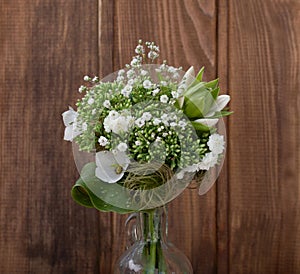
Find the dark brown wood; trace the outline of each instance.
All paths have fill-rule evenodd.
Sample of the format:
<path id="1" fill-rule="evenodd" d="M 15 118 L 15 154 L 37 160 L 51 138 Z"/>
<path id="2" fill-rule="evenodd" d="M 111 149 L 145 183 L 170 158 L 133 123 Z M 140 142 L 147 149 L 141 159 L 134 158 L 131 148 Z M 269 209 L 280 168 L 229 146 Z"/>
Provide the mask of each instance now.
<path id="1" fill-rule="evenodd" d="M 296 0 L 219 0 L 215 1 L 203 0 L 101 0 L 79 1 L 46 0 L 12 1 L 2 0 L 0 4 L 0 114 L 2 118 L 0 148 L 0 273 L 92 273 L 111 274 L 117 257 L 125 250 L 126 238 L 124 224 L 126 216 L 86 209 L 74 203 L 70 196 L 70 189 L 78 176 L 70 144 L 62 140 L 64 127 L 60 116 L 69 103 L 72 107 L 80 94 L 76 92 L 86 74 L 104 76 L 123 67 L 129 62 L 138 39 L 156 41 L 161 49 L 161 59 L 167 59 L 170 64 L 186 69 L 192 64 L 198 69 L 203 65 L 206 67 L 205 80 L 219 76 L 222 93 L 229 93 L 232 99 L 231 107 L 236 113 L 226 121 L 228 142 L 227 157 L 218 183 L 204 196 L 199 197 L 196 190 L 188 190 L 170 204 L 169 237 L 191 259 L 195 274 L 241 274 L 300 274 L 300 147 L 299 143 L 300 129 L 299 73 L 300 53 L 300 2 Z"/>
<path id="2" fill-rule="evenodd" d="M 62 140 L 64 127 L 61 118 L 61 113 L 67 109 L 68 104 L 74 106 L 75 99 L 79 96 L 77 91 L 84 75 L 98 72 L 97 10 L 98 2 L 92 0 L 87 4 L 81 1 L 37 0 L 25 1 L 1 1 L 0 54 L 1 58 L 0 75 L 1 126 L 0 191 L 0 227 L 0 273 L 99 273 L 99 253 L 100 231 L 97 212 L 80 207 L 73 202 L 70 196 L 70 189 L 78 176 L 72 155 L 71 144 Z"/>
<path id="3" fill-rule="evenodd" d="M 115 2 L 114 45 L 115 45 L 114 62 L 116 70 L 122 68 L 125 64 L 130 62 L 131 58 L 134 54 L 134 48 L 140 38 L 146 41 L 156 41 L 161 49 L 161 61 L 167 59 L 169 64 L 180 66 L 187 70 L 193 64 L 197 70 L 202 66 L 206 67 L 205 78 L 210 79 L 216 77 L 216 9 L 213 1 L 187 1 L 177 0 L 159 1 L 145 0 L 141 1 L 127 0 L 120 0 Z M 214 188 L 210 193 L 203 197 L 199 197 L 196 190 L 188 190 L 177 199 L 170 204 L 170 237 L 175 245 L 185 252 L 192 262 L 195 273 L 215 273 L 216 269 L 216 194 Z"/>
<path id="4" fill-rule="evenodd" d="M 229 32 L 230 45 L 229 50 L 229 84 L 232 101 L 231 107 L 235 110 L 235 115 L 229 119 L 230 145 L 229 158 L 229 170 L 230 194 L 229 199 L 230 213 L 229 217 L 230 227 L 230 273 L 271 273 L 300 273 L 300 209 L 299 205 L 300 161 L 299 131 L 300 127 L 299 104 L 299 63 L 300 59 L 299 42 L 299 21 L 300 1 L 246 1 L 230 0 Z"/>

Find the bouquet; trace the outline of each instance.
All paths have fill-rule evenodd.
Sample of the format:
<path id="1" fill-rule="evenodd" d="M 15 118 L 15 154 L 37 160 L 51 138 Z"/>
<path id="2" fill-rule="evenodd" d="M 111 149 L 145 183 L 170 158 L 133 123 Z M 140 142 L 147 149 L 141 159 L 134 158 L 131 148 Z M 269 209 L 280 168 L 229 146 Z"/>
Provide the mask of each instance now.
<path id="1" fill-rule="evenodd" d="M 81 176 L 72 189 L 72 196 L 78 204 L 88 207 L 93 207 L 101 211 L 111 211 L 119 213 L 126 213 L 151 210 L 165 205 L 180 194 L 192 182 L 200 187 L 206 182 L 210 183 L 215 180 L 216 168 L 221 164 L 225 149 L 225 136 L 218 133 L 217 125 L 221 118 L 231 114 L 225 107 L 231 98 L 227 95 L 219 95 L 218 79 L 208 82 L 203 81 L 204 67 L 196 75 L 193 66 L 185 72 L 167 64 L 166 60 L 158 65 L 153 63 L 159 56 L 159 47 L 153 42 L 144 43 L 140 40 L 135 50 L 136 54 L 125 68 L 102 79 L 87 76 L 83 77 L 87 84 L 80 87 L 79 92 L 84 95 L 76 102 L 77 110 L 71 108 L 62 114 L 65 127 L 64 139 L 72 142 L 75 160 Z"/>

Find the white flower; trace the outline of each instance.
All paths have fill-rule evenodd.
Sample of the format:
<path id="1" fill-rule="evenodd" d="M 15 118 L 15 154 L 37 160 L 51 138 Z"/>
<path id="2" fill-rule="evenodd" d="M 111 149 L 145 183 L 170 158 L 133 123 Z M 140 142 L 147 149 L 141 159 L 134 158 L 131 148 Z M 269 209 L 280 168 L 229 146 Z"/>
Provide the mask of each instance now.
<path id="1" fill-rule="evenodd" d="M 126 151 L 128 147 L 126 143 L 122 142 L 119 144 L 118 143 L 117 149 L 122 152 L 125 152 Z"/>
<path id="2" fill-rule="evenodd" d="M 92 97 L 88 99 L 88 104 L 90 105 L 94 103 L 94 99 Z"/>
<path id="3" fill-rule="evenodd" d="M 198 165 L 198 170 L 207 170 L 216 165 L 218 161 L 218 155 L 215 154 L 210 152 L 210 153 L 205 154 L 205 155 L 201 161 Z"/>
<path id="4" fill-rule="evenodd" d="M 132 86 L 134 84 L 135 80 L 136 79 L 129 79 L 127 83 L 128 85 Z"/>
<path id="5" fill-rule="evenodd" d="M 128 70 L 126 74 L 127 74 L 127 78 L 129 78 L 129 79 L 134 77 L 135 75 L 135 71 L 131 69 L 129 70 Z"/>
<path id="6" fill-rule="evenodd" d="M 130 97 L 129 96 L 132 90 L 132 86 L 131 85 L 127 85 L 122 89 L 121 94 L 126 97 Z"/>
<path id="7" fill-rule="evenodd" d="M 175 99 L 179 97 L 179 93 L 175 91 L 172 91 L 171 93 L 173 98 L 175 98 Z"/>
<path id="8" fill-rule="evenodd" d="M 141 75 L 143 76 L 145 76 L 149 73 L 145 70 L 141 70 Z"/>
<path id="9" fill-rule="evenodd" d="M 69 110 L 64 112 L 62 115 L 64 124 L 66 126 L 64 134 L 64 140 L 68 141 L 72 141 L 75 137 L 81 134 L 81 132 L 77 127 L 77 120 L 78 114 L 77 112 L 72 109 L 74 108 L 69 107 Z"/>
<path id="10" fill-rule="evenodd" d="M 135 50 L 136 53 L 139 54 L 143 54 L 145 50 L 143 49 L 145 48 L 141 45 L 137 45 L 136 49 Z"/>
<path id="11" fill-rule="evenodd" d="M 122 75 L 126 72 L 124 71 L 126 70 L 122 69 L 118 71 L 118 75 Z"/>
<path id="12" fill-rule="evenodd" d="M 162 135 L 163 137 L 167 137 L 168 135 L 167 131 L 166 133 L 165 131 Z"/>
<path id="13" fill-rule="evenodd" d="M 104 120 L 103 125 L 104 123 L 104 128 L 106 132 L 111 132 L 118 134 L 122 133 L 127 132 L 131 124 L 132 118 L 131 116 L 125 116 L 119 115 L 121 114 L 114 110 L 111 110 L 109 114 Z"/>
<path id="14" fill-rule="evenodd" d="M 123 152 L 116 152 L 115 154 L 110 151 L 101 151 L 96 153 L 96 165 L 95 176 L 101 180 L 108 183 L 115 183 L 120 180 L 123 176 L 130 162 L 130 160 L 127 155 Z"/>
<path id="15" fill-rule="evenodd" d="M 103 106 L 106 108 L 110 108 L 111 106 L 111 104 L 109 100 L 105 100 L 103 103 Z"/>
<path id="16" fill-rule="evenodd" d="M 117 82 L 121 82 L 125 79 L 124 76 L 120 75 L 119 75 L 116 80 Z"/>
<path id="17" fill-rule="evenodd" d="M 98 143 L 102 146 L 106 146 L 108 143 L 108 139 L 105 137 L 104 136 L 100 136 L 99 140 L 98 138 Z"/>
<path id="18" fill-rule="evenodd" d="M 216 101 L 213 105 L 209 111 L 205 116 L 206 117 L 210 117 L 215 115 L 217 111 L 218 112 L 219 112 L 228 104 L 230 100 L 230 96 L 228 95 L 221 95 L 217 97 Z"/>
<path id="19" fill-rule="evenodd" d="M 151 113 L 147 112 L 144 112 L 142 116 L 142 120 L 143 118 L 146 122 L 147 121 L 151 120 L 152 116 Z"/>
<path id="20" fill-rule="evenodd" d="M 167 95 L 163 95 L 161 96 L 160 97 L 160 101 L 163 103 L 167 103 L 169 99 Z"/>
<path id="21" fill-rule="evenodd" d="M 134 262 L 131 258 L 128 263 L 129 269 L 135 272 L 138 272 L 143 269 L 142 268 L 140 265 L 134 263 Z"/>
<path id="22" fill-rule="evenodd" d="M 141 143 L 138 139 L 136 142 L 135 140 L 135 145 L 138 146 L 142 145 L 141 144 Z"/>
<path id="23" fill-rule="evenodd" d="M 98 82 L 99 79 L 96 75 L 92 80 L 92 82 Z"/>
<path id="24" fill-rule="evenodd" d="M 171 122 L 170 125 L 172 127 L 176 127 L 177 125 L 177 123 L 175 122 Z"/>
<path id="25" fill-rule="evenodd" d="M 158 118 L 154 118 L 153 123 L 153 125 L 159 125 L 161 122 L 162 121 Z"/>
<path id="26" fill-rule="evenodd" d="M 182 120 L 181 119 L 178 123 L 178 126 L 182 128 L 183 129 L 186 127 L 187 123 L 186 121 Z"/>
<path id="27" fill-rule="evenodd" d="M 86 89 L 86 87 L 82 85 L 81 85 L 79 89 L 77 90 L 81 93 L 84 92 Z"/>
<path id="28" fill-rule="evenodd" d="M 92 79 L 90 77 L 86 75 L 85 77 L 84 75 L 84 79 L 83 77 L 84 81 L 90 81 Z"/>
<path id="29" fill-rule="evenodd" d="M 141 127 L 145 125 L 145 120 L 141 118 L 139 118 L 135 120 L 135 124 L 139 127 Z"/>
<path id="30" fill-rule="evenodd" d="M 161 89 L 157 88 L 152 91 L 152 95 L 154 96 L 160 92 L 160 90 Z"/>
<path id="31" fill-rule="evenodd" d="M 143 87 L 146 89 L 150 89 L 152 86 L 152 84 L 150 80 L 145 80 L 143 83 Z"/>
<path id="32" fill-rule="evenodd" d="M 207 144 L 211 152 L 215 154 L 221 154 L 223 152 L 225 144 L 224 140 L 224 136 L 220 135 L 216 133 L 210 135 Z"/>

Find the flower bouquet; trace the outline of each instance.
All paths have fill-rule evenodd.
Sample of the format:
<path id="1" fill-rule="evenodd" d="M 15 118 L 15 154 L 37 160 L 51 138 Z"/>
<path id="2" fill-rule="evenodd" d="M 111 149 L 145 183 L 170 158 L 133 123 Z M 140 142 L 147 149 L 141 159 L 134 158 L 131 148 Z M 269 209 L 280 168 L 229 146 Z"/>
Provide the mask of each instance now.
<path id="1" fill-rule="evenodd" d="M 166 205 L 180 194 L 186 188 L 192 185 L 199 185 L 199 194 L 205 193 L 215 181 L 221 166 L 225 150 L 225 134 L 219 134 L 222 117 L 231 114 L 225 107 L 231 98 L 227 95 L 219 95 L 218 79 L 208 82 L 203 82 L 204 67 L 196 75 L 192 66 L 187 72 L 169 65 L 165 61 L 159 65 L 154 64 L 154 60 L 159 57 L 159 47 L 153 42 L 144 43 L 140 40 L 135 50 L 136 55 L 126 67 L 100 80 L 96 77 L 85 76 L 84 80 L 88 83 L 79 88 L 79 92 L 85 94 L 77 102 L 77 111 L 71 108 L 62 114 L 65 127 L 64 139 L 72 142 L 75 161 L 81 176 L 73 187 L 71 192 L 74 200 L 81 205 L 107 212 L 133 213 L 129 220 L 136 216 L 137 222 L 133 227 L 135 241 L 117 262 L 115 273 L 192 273 L 190 264 L 184 255 L 166 241 L 164 233 L 166 224 Z"/>

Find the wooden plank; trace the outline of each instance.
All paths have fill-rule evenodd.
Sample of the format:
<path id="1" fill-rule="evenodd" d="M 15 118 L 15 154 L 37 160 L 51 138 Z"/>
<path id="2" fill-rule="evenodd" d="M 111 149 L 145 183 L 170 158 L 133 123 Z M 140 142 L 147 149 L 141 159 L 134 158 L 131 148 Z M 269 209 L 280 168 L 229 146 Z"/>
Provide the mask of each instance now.
<path id="1" fill-rule="evenodd" d="M 114 70 L 120 69 L 131 60 L 137 41 L 141 38 L 145 41 L 154 41 L 160 46 L 162 60 L 166 58 L 171 65 L 182 66 L 186 69 L 193 64 L 198 70 L 203 64 L 206 68 L 205 79 L 213 79 L 216 75 L 216 13 L 214 1 L 176 0 L 153 1 L 149 0 L 138 1 L 128 0 L 115 0 L 114 43 Z M 195 273 L 215 273 L 216 269 L 216 193 L 214 188 L 205 196 L 199 197 L 196 191 L 188 190 L 170 205 L 170 212 L 169 233 L 172 241 L 191 259 Z M 115 238 L 120 239 L 116 233 Z M 116 223 L 122 224 L 116 219 Z M 115 232 L 120 232 L 123 228 Z M 119 249 L 114 251 L 119 253 Z"/>
<path id="2" fill-rule="evenodd" d="M 300 128 L 299 105 L 299 72 L 300 50 L 299 17 L 300 1 L 278 1 L 274 0 L 258 1 L 246 1 L 230 0 L 230 23 L 229 83 L 230 91 L 233 98 L 231 107 L 235 110 L 235 114 L 230 120 L 230 149 L 229 153 L 230 205 L 230 273 L 299 273 L 300 269 L 300 163 L 299 132 Z"/>
<path id="3" fill-rule="evenodd" d="M 97 0 L 90 0 L 88 6 L 84 1 L 36 0 L 25 1 L 17 0 L 15 1 L 1 1 L 0 52 L 2 64 L 0 68 L 1 135 L 0 212 L 0 273 L 99 273 L 98 245 L 99 240 L 98 217 L 97 212 L 85 209 L 75 204 L 70 197 L 70 189 L 78 176 L 72 154 L 71 144 L 62 140 L 64 128 L 60 113 L 67 109 L 68 103 L 73 106 L 78 95 L 77 90 L 84 75 L 98 72 L 97 10 Z"/>
<path id="4" fill-rule="evenodd" d="M 228 175 L 229 169 L 227 156 L 228 157 L 230 148 L 227 143 L 227 150 L 225 160 L 217 184 L 217 274 L 229 273 L 229 249 L 228 241 L 229 243 L 228 218 L 228 201 L 229 203 L 228 194 L 229 190 Z M 221 94 L 228 93 L 228 71 L 229 67 L 228 52 L 228 21 L 229 9 L 227 0 L 219 0 L 217 8 L 218 8 L 217 42 L 218 50 L 217 63 L 218 61 L 217 74 L 220 81 Z M 223 119 L 227 129 L 227 138 L 231 138 L 228 128 L 228 117 Z"/>

